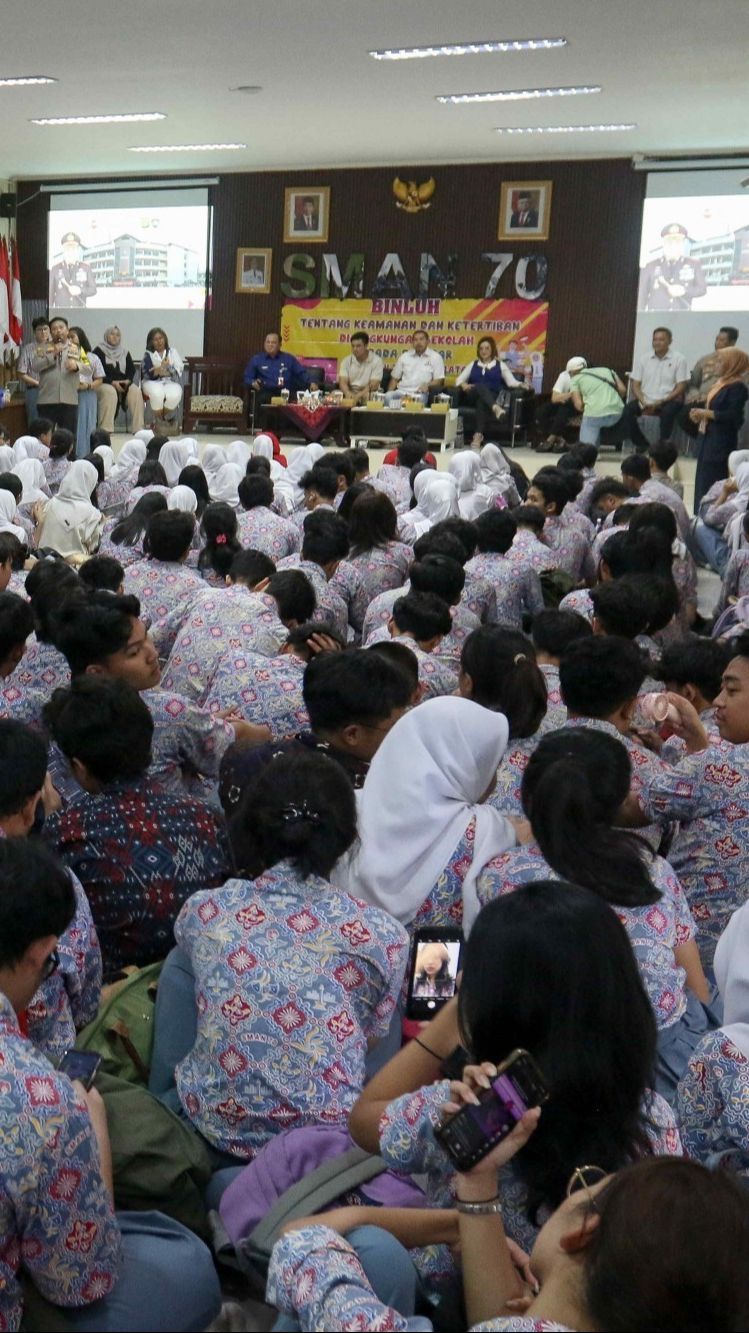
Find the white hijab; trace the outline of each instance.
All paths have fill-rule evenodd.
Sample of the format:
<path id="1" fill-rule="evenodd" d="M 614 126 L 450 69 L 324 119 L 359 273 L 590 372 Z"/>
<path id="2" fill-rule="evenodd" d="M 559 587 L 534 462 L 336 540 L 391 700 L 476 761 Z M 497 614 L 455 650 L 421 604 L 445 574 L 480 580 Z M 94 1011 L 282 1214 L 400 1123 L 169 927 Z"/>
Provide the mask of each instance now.
<path id="1" fill-rule="evenodd" d="M 497 445 L 488 442 L 480 451 L 481 479 L 483 484 L 489 488 L 493 495 L 506 495 L 511 491 L 515 490 L 514 482 L 509 464 Z"/>
<path id="2" fill-rule="evenodd" d="M 104 465 L 104 480 L 111 478 L 115 463 L 115 458 L 113 450 L 110 446 L 105 445 L 101 445 L 96 447 L 93 452 L 102 458 Z"/>
<path id="3" fill-rule="evenodd" d="M 92 504 L 90 498 L 99 480 L 96 468 L 87 460 L 74 460 L 61 483 L 57 496 L 50 500 L 46 506 L 38 543 L 40 547 L 51 547 L 64 557 L 89 552 L 98 539 L 97 535 L 104 523 L 104 516 Z"/>
<path id="4" fill-rule="evenodd" d="M 177 485 L 170 493 L 167 500 L 167 505 L 169 510 L 178 510 L 192 515 L 196 515 L 198 502 L 195 492 L 189 487 L 185 485 Z"/>
<path id="5" fill-rule="evenodd" d="M 15 499 L 11 492 L 6 490 L 0 490 L 0 532 L 8 532 L 15 536 L 24 546 L 28 546 L 28 536 L 24 529 L 12 521 L 17 517 Z"/>
<path id="6" fill-rule="evenodd" d="M 245 474 L 243 469 L 231 463 L 225 463 L 218 473 L 210 487 L 211 499 L 216 502 L 221 501 L 229 504 L 234 507 L 239 506 L 238 487 Z"/>
<path id="7" fill-rule="evenodd" d="M 724 1002 L 723 1022 L 721 1028 L 740 1051 L 749 1059 L 749 902 L 733 914 L 718 942 L 714 959 L 714 969 L 718 987 Z"/>
<path id="8" fill-rule="evenodd" d="M 227 460 L 225 447 L 211 444 L 205 448 L 201 462 L 202 467 L 208 481 L 209 487 L 209 491 L 213 481 Z"/>
<path id="9" fill-rule="evenodd" d="M 16 463 L 29 458 L 44 461 L 49 457 L 49 449 L 36 438 L 29 435 L 23 435 L 13 445 L 13 456 Z"/>
<path id="10" fill-rule="evenodd" d="M 430 468 L 418 474 L 415 480 L 413 490 L 417 503 L 415 508 L 402 515 L 399 526 L 403 539 L 412 543 L 425 533 L 435 524 L 449 517 L 459 516 L 458 489 L 456 479 L 448 473 L 439 473 Z"/>
<path id="11" fill-rule="evenodd" d="M 232 442 L 226 449 L 226 461 L 242 469 L 243 473 L 252 454 L 250 447 L 245 441 L 237 439 Z"/>
<path id="12" fill-rule="evenodd" d="M 10 446 L 4 445 L 0 447 L 0 474 L 7 473 L 13 469 L 15 462 L 14 451 Z"/>
<path id="13" fill-rule="evenodd" d="M 117 458 L 111 474 L 111 480 L 120 480 L 137 473 L 140 467 L 146 458 L 146 445 L 139 438 L 133 438 L 125 442 Z"/>
<path id="14" fill-rule="evenodd" d="M 190 446 L 182 441 L 170 441 L 163 446 L 159 454 L 159 461 L 164 469 L 169 487 L 177 484 L 181 471 L 189 464 L 191 456 Z"/>
<path id="15" fill-rule="evenodd" d="M 264 457 L 270 463 L 270 475 L 273 482 L 284 479 L 286 470 L 273 456 L 273 443 L 269 436 L 261 434 L 254 438 L 252 446 L 252 457 Z"/>
<path id="16" fill-rule="evenodd" d="M 481 483 L 481 463 L 478 455 L 467 449 L 454 455 L 449 464 L 448 473 L 454 477 L 458 487 L 458 504 L 461 517 L 471 521 L 476 518 L 490 507 L 493 498 L 491 490 Z"/>
<path id="17" fill-rule="evenodd" d="M 42 463 L 39 459 L 29 457 L 16 464 L 12 471 L 22 482 L 23 492 L 19 503 L 25 505 L 48 500 L 50 495 L 46 480 Z"/>
<path id="18" fill-rule="evenodd" d="M 302 446 L 296 449 L 289 459 L 288 467 L 283 470 L 284 475 L 278 479 L 275 485 L 290 510 L 298 509 L 303 503 L 304 493 L 300 485 L 301 479 L 314 465 L 325 452 L 324 447 L 318 443 L 311 443 L 306 446 Z"/>
<path id="19" fill-rule="evenodd" d="M 199 458 L 199 445 L 197 440 L 193 437 L 183 437 L 179 442 L 180 443 L 188 448 L 190 458 L 198 460 Z"/>
<path id="20" fill-rule="evenodd" d="M 508 743 L 509 728 L 505 717 L 464 698 L 448 696 L 429 700 L 403 716 L 387 734 L 375 756 L 358 799 L 359 845 L 338 881 L 369 903 L 379 906 L 403 923 L 411 922 L 455 852 L 471 820 L 475 819 L 473 858 L 463 884 L 464 928 L 467 934 L 479 910 L 475 881 L 487 862 L 516 843 L 515 832 L 509 821 L 493 808 L 479 803 L 492 784 Z"/>
<path id="21" fill-rule="evenodd" d="M 135 432 L 135 438 L 141 441 L 146 445 L 154 438 L 155 432 L 149 428 L 145 428 Z"/>
<path id="22" fill-rule="evenodd" d="M 741 547 L 743 534 L 743 520 L 749 501 L 749 451 L 737 451 L 729 456 L 729 469 L 733 460 L 733 474 L 738 489 L 732 499 L 738 511 L 729 521 L 724 531 L 724 537 L 730 549 L 734 552 Z"/>

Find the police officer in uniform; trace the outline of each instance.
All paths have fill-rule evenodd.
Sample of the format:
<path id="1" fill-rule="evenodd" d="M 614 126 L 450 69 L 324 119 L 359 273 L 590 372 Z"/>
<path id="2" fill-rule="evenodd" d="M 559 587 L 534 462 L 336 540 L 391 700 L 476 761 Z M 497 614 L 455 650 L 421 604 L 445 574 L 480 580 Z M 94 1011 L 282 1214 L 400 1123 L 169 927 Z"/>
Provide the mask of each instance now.
<path id="1" fill-rule="evenodd" d="M 666 225 L 662 230 L 663 256 L 651 260 L 641 271 L 638 298 L 638 309 L 644 311 L 684 311 L 691 310 L 693 299 L 705 294 L 707 286 L 703 269 L 699 260 L 690 257 L 684 253 L 687 230 L 682 224 L 675 222 Z"/>
<path id="2" fill-rule="evenodd" d="M 71 231 L 64 234 L 61 241 L 63 259 L 50 269 L 49 306 L 50 310 L 59 309 L 85 308 L 88 298 L 96 294 L 97 289 L 90 265 L 82 261 L 81 254 L 82 242 L 77 233 Z"/>

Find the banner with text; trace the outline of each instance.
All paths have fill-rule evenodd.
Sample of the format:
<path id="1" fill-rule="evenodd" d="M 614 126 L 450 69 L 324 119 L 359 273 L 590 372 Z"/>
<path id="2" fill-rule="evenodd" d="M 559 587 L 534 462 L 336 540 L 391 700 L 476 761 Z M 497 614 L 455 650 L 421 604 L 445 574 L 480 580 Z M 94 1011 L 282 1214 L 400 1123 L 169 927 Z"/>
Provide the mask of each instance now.
<path id="1" fill-rule="evenodd" d="M 281 315 L 283 347 L 298 357 L 321 362 L 332 376 L 338 363 L 350 352 L 350 338 L 357 329 L 368 332 L 371 349 L 382 357 L 386 367 L 392 367 L 400 354 L 411 346 L 412 333 L 422 328 L 428 332 L 432 346 L 444 357 L 447 376 L 456 375 L 475 358 L 477 343 L 483 335 L 492 337 L 511 370 L 540 392 L 547 332 L 549 302 L 531 302 L 520 299 L 444 299 L 423 297 L 411 299 L 390 298 L 346 300 L 312 298 L 285 302 Z"/>

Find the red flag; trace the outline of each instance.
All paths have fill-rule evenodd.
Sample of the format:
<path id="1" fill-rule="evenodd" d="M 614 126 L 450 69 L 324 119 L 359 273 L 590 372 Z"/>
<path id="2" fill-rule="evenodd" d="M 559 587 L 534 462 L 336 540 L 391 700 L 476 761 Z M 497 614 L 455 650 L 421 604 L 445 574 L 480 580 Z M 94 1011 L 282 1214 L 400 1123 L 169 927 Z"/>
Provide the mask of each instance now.
<path id="1" fill-rule="evenodd" d="M 0 242 L 0 329 L 3 344 L 9 343 L 10 293 L 9 287 L 10 279 L 7 245 L 4 236 Z"/>
<path id="2" fill-rule="evenodd" d="M 17 243 L 13 240 L 12 247 L 11 280 L 11 291 L 9 315 L 10 335 L 17 348 L 21 347 L 23 340 L 23 319 L 19 256 Z"/>

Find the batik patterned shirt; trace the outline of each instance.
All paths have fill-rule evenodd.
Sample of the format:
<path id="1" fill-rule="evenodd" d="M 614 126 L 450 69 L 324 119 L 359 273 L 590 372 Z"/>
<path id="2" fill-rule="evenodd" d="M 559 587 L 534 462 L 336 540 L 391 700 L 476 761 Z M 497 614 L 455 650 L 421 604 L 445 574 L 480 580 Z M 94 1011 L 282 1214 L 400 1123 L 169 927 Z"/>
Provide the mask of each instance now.
<path id="1" fill-rule="evenodd" d="M 722 612 L 726 607 L 731 599 L 737 599 L 749 595 L 749 548 L 745 547 L 735 552 L 730 558 L 724 572 L 721 591 L 715 610 L 716 615 Z"/>
<path id="2" fill-rule="evenodd" d="M 417 661 L 422 700 L 428 698 L 450 695 L 456 690 L 458 682 L 458 669 L 452 653 L 443 656 L 439 653 L 442 643 L 438 644 L 436 650 L 428 652 L 422 649 L 410 634 L 400 634 L 394 637 L 412 652 Z M 391 636 L 388 628 L 382 628 L 373 632 L 367 639 L 366 648 L 376 643 L 390 641 Z"/>
<path id="3" fill-rule="evenodd" d="M 554 567 L 564 570 L 576 581 L 583 579 L 592 579 L 595 571 L 591 551 L 590 541 L 580 529 L 579 522 L 585 517 L 567 505 L 562 514 L 548 517 L 544 525 L 543 536 L 553 555 Z"/>
<path id="4" fill-rule="evenodd" d="M 398 515 L 406 513 L 409 509 L 412 497 L 412 492 L 410 482 L 410 469 L 397 465 L 382 464 L 372 483 L 376 489 L 388 496 L 392 502 Z"/>
<path id="5" fill-rule="evenodd" d="M 512 544 L 505 557 L 510 563 L 520 569 L 530 569 L 539 574 L 554 567 L 554 560 L 549 547 L 538 539 L 530 529 L 518 529 Z"/>
<path id="6" fill-rule="evenodd" d="M 464 834 L 446 866 L 408 926 L 410 932 L 423 927 L 462 927 L 463 917 L 463 882 L 473 862 L 473 847 L 475 836 L 475 820 L 471 819 Z"/>
<path id="7" fill-rule="evenodd" d="M 611 906 L 627 931 L 644 985 L 650 999 L 659 1029 L 670 1027 L 681 1018 L 686 1008 L 685 970 L 676 963 L 674 950 L 695 937 L 695 928 L 683 889 L 668 863 L 660 857 L 655 857 L 648 869 L 651 880 L 662 896 L 657 903 L 638 907 Z M 541 880 L 560 878 L 546 862 L 539 847 L 535 844 L 513 848 L 490 861 L 482 870 L 477 881 L 477 894 L 481 906 L 512 891 L 522 885 Z"/>
<path id="8" fill-rule="evenodd" d="M 249 510 L 237 510 L 238 538 L 244 548 L 260 551 L 276 562 L 297 551 L 301 543 L 301 535 L 296 525 L 281 517 L 265 506 L 257 506 Z"/>
<path id="9" fill-rule="evenodd" d="M 729 1032 L 719 1029 L 707 1034 L 693 1053 L 677 1090 L 676 1107 L 686 1155 L 712 1168 L 723 1167 L 749 1180 L 749 1057 L 732 1042 Z"/>
<path id="10" fill-rule="evenodd" d="M 0 993 L 0 1138 L 3 1144 L 0 1179 L 0 1329 L 18 1330 L 24 1308 L 19 1273 L 26 1273 L 40 1293 L 54 1305 L 77 1308 L 103 1298 L 114 1288 L 120 1271 L 121 1241 L 111 1199 L 101 1176 L 98 1147 L 88 1113 L 68 1077 L 58 1074 L 46 1058 L 20 1033 L 16 1017 L 6 997 Z"/>
<path id="11" fill-rule="evenodd" d="M 303 698 L 302 688 L 306 663 L 293 652 L 271 658 L 258 654 L 231 651 L 219 658 L 204 705 L 210 713 L 230 709 L 249 722 L 269 727 L 274 741 L 294 736 L 298 731 L 309 726 L 309 718 Z"/>
<path id="12" fill-rule="evenodd" d="M 107 517 L 102 531 L 102 535 L 97 554 L 109 556 L 117 560 L 126 569 L 136 563 L 144 560 L 144 554 L 142 548 L 142 538 L 132 546 L 124 544 L 115 544 L 111 539 L 112 531 L 120 521 L 121 515 Z"/>
<path id="13" fill-rule="evenodd" d="M 152 636 L 160 654 L 169 640 L 173 643 L 162 681 L 163 688 L 180 694 L 199 704 L 206 695 L 218 660 L 226 652 L 233 649 L 275 656 L 287 637 L 287 630 L 278 617 L 277 603 L 270 596 L 253 593 L 241 583 L 221 590 L 201 592 L 190 604 L 186 612 L 178 612 L 163 624 L 161 634 Z"/>
<path id="14" fill-rule="evenodd" d="M 16 673 L 14 673 L 6 679 L 0 689 L 0 716 L 21 722 L 40 730 L 44 730 L 42 711 L 51 694 L 47 689 L 36 689 L 17 685 L 13 683 Z"/>
<path id="15" fill-rule="evenodd" d="M 507 560 L 505 556 L 497 553 L 480 553 L 473 557 L 465 567 L 466 575 L 478 578 L 491 585 L 495 593 L 497 623 L 521 630 L 523 622 L 523 613 L 533 615 L 545 608 L 538 574 L 530 568 L 521 568 Z"/>
<path id="16" fill-rule="evenodd" d="M 74 888 L 76 907 L 74 918 L 58 940 L 57 951 L 60 961 L 57 970 L 42 983 L 26 1010 L 26 1029 L 29 1039 L 51 1060 L 57 1061 L 75 1043 L 76 1033 L 96 1017 L 101 993 L 102 963 L 100 947 L 89 904 L 81 884 L 72 872 L 68 871 Z"/>
<path id="17" fill-rule="evenodd" d="M 196 890 L 224 883 L 231 864 L 224 819 L 201 802 L 154 794 L 147 782 L 136 785 L 112 784 L 99 794 L 87 794 L 45 823 L 44 838 L 79 879 L 84 888 L 100 938 L 105 982 L 114 978 L 126 965 L 144 966 L 164 958 L 174 943 L 173 926 L 184 900 Z"/>
<path id="18" fill-rule="evenodd" d="M 749 746 L 720 741 L 670 767 L 665 766 L 642 784 L 638 797 L 646 815 L 657 820 L 679 820 L 679 825 L 669 851 L 669 859 L 684 888 L 697 929 L 700 953 L 704 966 L 710 967 L 718 940 L 730 917 L 746 900 L 749 889 Z"/>
<path id="19" fill-rule="evenodd" d="M 340 590 L 332 580 L 328 580 L 321 566 L 313 562 L 304 559 L 298 552 L 278 562 L 277 570 L 298 569 L 306 575 L 314 588 L 317 600 L 317 606 L 312 618 L 316 620 L 326 621 L 332 624 L 338 634 L 345 643 L 348 636 L 348 605 Z"/>
<path id="20" fill-rule="evenodd" d="M 426 1175 L 425 1191 L 434 1208 L 452 1208 L 455 1201 L 455 1167 L 434 1135 L 434 1129 L 442 1122 L 442 1108 L 450 1099 L 448 1079 L 443 1080 L 396 1098 L 385 1110 L 380 1121 L 380 1153 L 389 1167 L 406 1175 Z M 537 1226 L 528 1220 L 526 1189 L 509 1163 L 498 1175 L 497 1186 L 507 1235 L 530 1254 L 541 1226 L 549 1216 L 548 1209 L 541 1208 Z M 644 1109 L 647 1117 L 646 1128 L 652 1152 L 657 1156 L 681 1157 L 681 1140 L 672 1111 L 660 1095 L 654 1092 L 646 1094 Z"/>
<path id="21" fill-rule="evenodd" d="M 350 570 L 354 576 L 354 592 L 349 604 L 349 622 L 360 638 L 368 608 L 379 594 L 395 589 L 400 589 L 406 580 L 414 558 L 412 548 L 398 541 L 390 541 L 386 545 L 374 547 L 364 553 L 352 557 L 339 566 L 333 581 L 337 583 L 342 570 Z"/>
<path id="22" fill-rule="evenodd" d="M 125 578 L 125 593 L 138 597 L 141 605 L 141 617 L 148 627 L 166 619 L 175 609 L 183 607 L 202 590 L 203 585 L 199 575 L 181 562 L 161 561 L 146 558 L 127 567 Z"/>
<path id="23" fill-rule="evenodd" d="M 251 1158 L 271 1136 L 286 1128 L 312 1123 L 347 1124 L 349 1113 L 364 1084 L 367 1043 L 385 1036 L 397 1001 L 407 956 L 408 938 L 403 927 L 382 910 L 367 905 L 316 876 L 303 879 L 290 861 L 283 861 L 252 882 L 231 879 L 217 891 L 196 893 L 182 909 L 175 930 L 177 941 L 190 958 L 195 978 L 198 1022 L 195 1046 L 175 1070 L 180 1099 L 187 1116 L 213 1145 L 242 1158 Z"/>
<path id="24" fill-rule="evenodd" d="M 30 687 L 44 693 L 48 699 L 55 689 L 68 686 L 70 682 L 70 669 L 66 659 L 51 643 L 40 642 L 33 633 L 29 638 L 23 658 L 7 681 L 14 686 L 26 689 Z"/>

